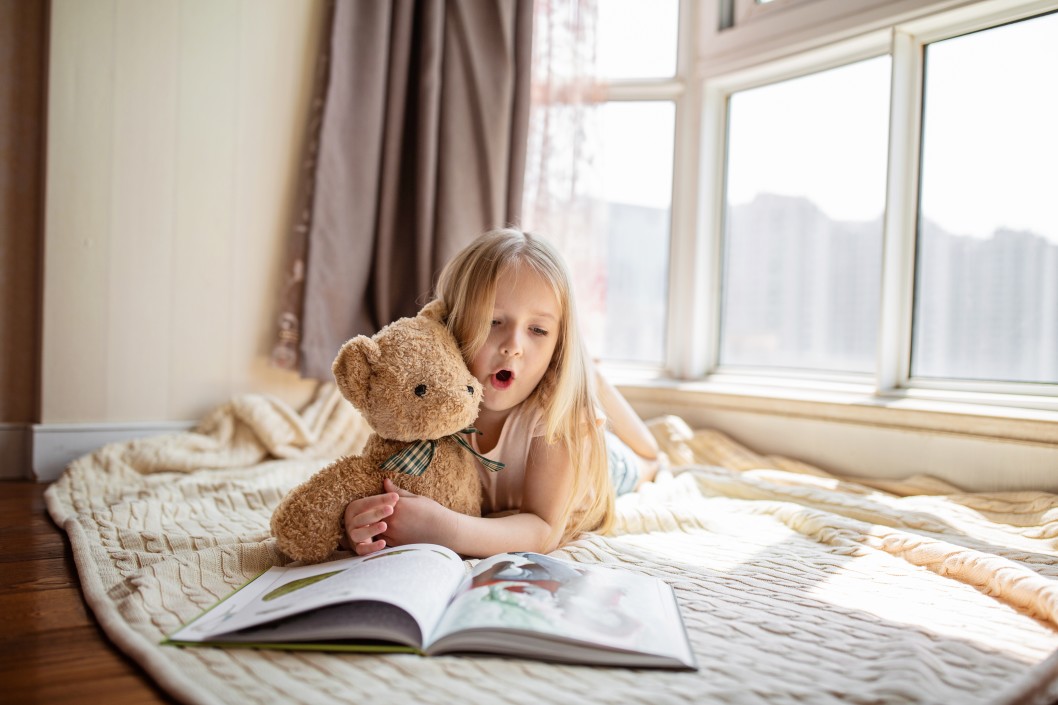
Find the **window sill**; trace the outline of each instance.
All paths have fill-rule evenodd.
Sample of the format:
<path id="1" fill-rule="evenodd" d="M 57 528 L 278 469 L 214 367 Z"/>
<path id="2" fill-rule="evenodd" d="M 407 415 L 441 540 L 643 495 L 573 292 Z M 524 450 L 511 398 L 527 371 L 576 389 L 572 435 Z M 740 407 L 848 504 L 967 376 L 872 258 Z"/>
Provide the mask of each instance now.
<path id="1" fill-rule="evenodd" d="M 1058 409 L 1018 407 L 1018 397 L 914 389 L 902 390 L 883 395 L 877 394 L 871 385 L 848 381 L 792 381 L 767 378 L 715 374 L 702 381 L 684 381 L 668 379 L 640 371 L 618 368 L 604 371 L 634 407 L 651 411 L 651 415 L 662 413 L 680 414 L 680 410 L 698 409 L 716 412 L 731 411 L 809 419 L 867 426 L 1051 446 L 1058 444 Z M 1042 406 L 1052 402 L 1045 400 L 1036 402 Z"/>

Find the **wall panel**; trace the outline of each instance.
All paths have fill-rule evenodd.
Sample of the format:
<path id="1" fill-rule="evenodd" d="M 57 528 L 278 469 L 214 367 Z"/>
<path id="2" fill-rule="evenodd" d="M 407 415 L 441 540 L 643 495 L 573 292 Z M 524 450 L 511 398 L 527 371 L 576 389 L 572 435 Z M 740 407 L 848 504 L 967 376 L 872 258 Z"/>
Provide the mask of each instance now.
<path id="1" fill-rule="evenodd" d="M 108 383 L 110 268 L 114 119 L 114 63 L 116 3 L 112 0 L 56 1 L 52 6 L 49 70 L 48 135 L 45 219 L 41 412 L 41 422 L 101 419 L 107 416 Z"/>
<path id="2" fill-rule="evenodd" d="M 267 366 L 282 258 L 295 190 L 295 180 L 324 16 L 324 1 L 300 2 L 241 0 L 54 0 L 52 11 L 48 174 L 45 237 L 45 278 L 41 421 L 45 423 L 152 422 L 194 420 L 235 393 L 268 392 L 299 405 L 315 385 Z"/>

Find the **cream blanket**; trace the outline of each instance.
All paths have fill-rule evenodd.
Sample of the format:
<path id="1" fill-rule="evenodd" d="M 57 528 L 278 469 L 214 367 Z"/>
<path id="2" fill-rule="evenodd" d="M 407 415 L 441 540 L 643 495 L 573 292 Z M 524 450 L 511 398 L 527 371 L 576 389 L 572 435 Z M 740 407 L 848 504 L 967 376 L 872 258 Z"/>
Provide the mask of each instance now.
<path id="1" fill-rule="evenodd" d="M 268 518 L 284 492 L 336 455 L 354 450 L 367 433 L 361 418 L 327 385 L 301 413 L 269 398 L 246 395 L 215 411 L 195 431 L 111 445 L 74 462 L 46 494 L 52 518 L 68 532 L 87 601 L 110 638 L 174 696 L 187 703 L 506 703 L 633 702 L 652 703 L 1042 703 L 1054 700 L 1058 642 L 1058 496 L 1043 493 L 967 494 L 927 478 L 883 489 L 840 479 L 791 460 L 758 456 L 717 432 L 692 432 L 677 418 L 658 419 L 652 426 L 675 468 L 637 494 L 620 498 L 617 531 L 611 536 L 590 535 L 556 553 L 580 562 L 602 562 L 663 579 L 674 586 L 701 669 L 695 673 L 583 667 L 479 656 L 362 655 L 159 646 L 160 639 L 281 558 L 268 534 Z"/>

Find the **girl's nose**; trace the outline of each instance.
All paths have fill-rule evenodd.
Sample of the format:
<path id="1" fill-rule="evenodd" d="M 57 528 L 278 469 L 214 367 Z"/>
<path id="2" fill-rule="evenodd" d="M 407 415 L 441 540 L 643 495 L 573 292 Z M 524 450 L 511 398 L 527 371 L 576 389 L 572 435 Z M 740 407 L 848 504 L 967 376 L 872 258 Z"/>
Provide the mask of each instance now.
<path id="1" fill-rule="evenodd" d="M 500 346 L 502 354 L 506 357 L 513 357 L 517 355 L 520 355 L 522 347 L 517 335 L 516 334 L 508 337 Z"/>

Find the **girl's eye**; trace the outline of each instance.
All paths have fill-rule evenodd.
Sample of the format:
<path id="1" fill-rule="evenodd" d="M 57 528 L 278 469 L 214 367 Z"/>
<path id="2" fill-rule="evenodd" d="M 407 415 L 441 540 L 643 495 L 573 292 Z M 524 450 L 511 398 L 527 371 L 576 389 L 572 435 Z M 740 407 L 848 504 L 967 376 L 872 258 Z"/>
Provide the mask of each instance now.
<path id="1" fill-rule="evenodd" d="M 538 327 L 531 327 L 530 329 L 533 334 L 540 336 L 544 336 L 548 335 L 548 330 Z"/>
<path id="2" fill-rule="evenodd" d="M 500 321 L 496 319 L 491 320 L 491 324 L 492 326 L 496 326 L 500 324 Z"/>

